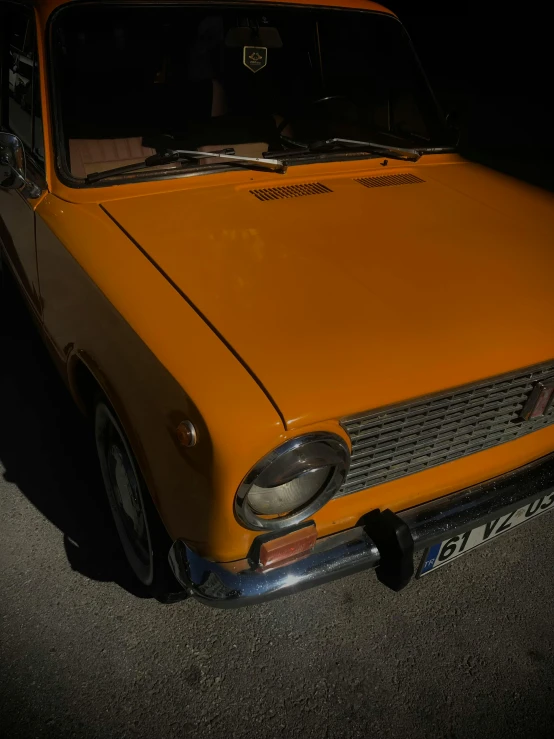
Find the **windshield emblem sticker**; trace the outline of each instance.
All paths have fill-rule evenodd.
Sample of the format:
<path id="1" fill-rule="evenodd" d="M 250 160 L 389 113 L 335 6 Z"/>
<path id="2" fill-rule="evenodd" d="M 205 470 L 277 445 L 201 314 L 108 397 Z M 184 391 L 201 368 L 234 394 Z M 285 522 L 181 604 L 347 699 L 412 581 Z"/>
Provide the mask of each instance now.
<path id="1" fill-rule="evenodd" d="M 267 47 L 261 47 L 245 46 L 243 49 L 243 62 L 246 67 L 255 73 L 264 68 L 267 64 Z"/>

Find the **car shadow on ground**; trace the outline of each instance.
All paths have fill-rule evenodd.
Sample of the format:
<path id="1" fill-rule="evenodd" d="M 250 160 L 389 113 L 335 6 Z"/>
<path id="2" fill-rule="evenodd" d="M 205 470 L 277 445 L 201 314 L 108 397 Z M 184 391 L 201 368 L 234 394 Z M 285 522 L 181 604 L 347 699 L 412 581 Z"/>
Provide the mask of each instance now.
<path id="1" fill-rule="evenodd" d="M 88 578 L 99 581 L 113 581 L 136 597 L 145 597 L 146 593 L 127 566 L 104 493 L 94 446 L 94 439 L 89 425 L 79 412 L 56 370 L 22 300 L 8 280 L 8 297 L 0 305 L 0 462 L 5 480 L 17 487 L 13 494 L 23 494 L 63 535 L 63 544 L 70 566 Z"/>

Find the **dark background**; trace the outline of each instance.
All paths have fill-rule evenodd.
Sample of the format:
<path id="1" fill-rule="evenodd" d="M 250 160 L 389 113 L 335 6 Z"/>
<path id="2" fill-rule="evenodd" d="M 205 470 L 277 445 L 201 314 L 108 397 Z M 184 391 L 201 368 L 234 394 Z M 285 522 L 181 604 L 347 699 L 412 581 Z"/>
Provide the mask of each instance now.
<path id="1" fill-rule="evenodd" d="M 461 131 L 461 152 L 469 158 L 554 191 L 553 94 L 552 33 L 546 19 L 532 2 L 509 10 L 507 4 L 496 8 L 475 3 L 439 3 L 392 0 L 384 4 L 396 13 L 406 26 L 433 87 L 443 107 L 458 114 Z"/>

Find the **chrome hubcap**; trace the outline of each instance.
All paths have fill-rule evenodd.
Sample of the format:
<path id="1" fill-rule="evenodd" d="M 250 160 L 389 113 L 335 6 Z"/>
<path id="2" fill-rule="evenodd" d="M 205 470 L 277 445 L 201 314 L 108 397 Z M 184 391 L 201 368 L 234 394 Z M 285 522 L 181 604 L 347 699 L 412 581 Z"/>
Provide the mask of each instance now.
<path id="1" fill-rule="evenodd" d="M 149 584 L 152 577 L 152 557 L 149 532 L 142 496 L 141 485 L 127 446 L 116 424 L 115 420 L 107 408 L 100 406 L 96 427 L 97 443 L 104 481 L 120 538 L 126 555 L 135 573 L 144 584 Z"/>
<path id="2" fill-rule="evenodd" d="M 146 566 L 150 561 L 145 518 L 138 482 L 125 452 L 114 442 L 110 447 L 107 457 L 109 475 L 115 503 L 119 509 L 120 517 L 138 558 Z"/>
<path id="3" fill-rule="evenodd" d="M 127 516 L 135 534 L 140 538 L 144 537 L 145 531 L 144 514 L 137 481 L 131 468 L 126 462 L 123 451 L 117 446 L 112 444 L 109 455 L 108 462 L 111 473 L 113 489 L 116 497 L 117 502 L 123 513 Z"/>

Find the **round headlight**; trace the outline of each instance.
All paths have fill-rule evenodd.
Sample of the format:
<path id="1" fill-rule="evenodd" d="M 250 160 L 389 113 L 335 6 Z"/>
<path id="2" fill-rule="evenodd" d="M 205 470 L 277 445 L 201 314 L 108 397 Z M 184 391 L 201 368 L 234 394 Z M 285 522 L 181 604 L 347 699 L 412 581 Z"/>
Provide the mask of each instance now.
<path id="1" fill-rule="evenodd" d="M 290 440 L 267 455 L 248 473 L 237 492 L 235 507 L 237 516 L 248 528 L 273 530 L 293 525 L 307 518 L 329 501 L 342 484 L 349 468 L 350 456 L 348 446 L 340 437 L 322 432 L 309 434 Z"/>

